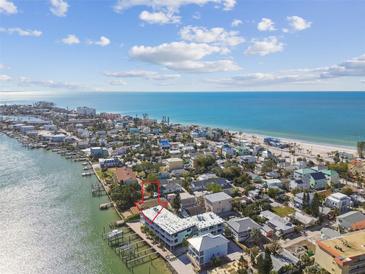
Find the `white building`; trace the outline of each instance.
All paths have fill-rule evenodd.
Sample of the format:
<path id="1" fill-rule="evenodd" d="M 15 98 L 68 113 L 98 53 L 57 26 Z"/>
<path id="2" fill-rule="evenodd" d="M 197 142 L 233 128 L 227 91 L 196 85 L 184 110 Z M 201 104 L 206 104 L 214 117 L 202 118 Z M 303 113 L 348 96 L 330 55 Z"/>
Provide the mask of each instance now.
<path id="1" fill-rule="evenodd" d="M 326 206 L 331 208 L 334 209 L 338 209 L 342 214 L 342 212 L 346 212 L 353 204 L 351 198 L 346 195 L 342 193 L 337 192 L 332 194 L 326 198 L 325 203 Z"/>
<path id="2" fill-rule="evenodd" d="M 156 206 L 142 211 L 141 216 L 141 222 L 145 224 L 150 229 L 171 249 L 181 244 L 183 240 L 193 235 L 202 235 L 207 233 L 211 233 L 215 235 L 223 233 L 224 229 L 223 225 L 224 221 L 220 217 L 213 213 L 206 213 L 186 218 L 181 218 L 161 206 Z"/>
<path id="3" fill-rule="evenodd" d="M 217 193 L 209 194 L 204 197 L 205 205 L 206 210 L 209 211 L 213 212 L 217 214 L 231 211 L 232 207 L 231 203 L 233 198 L 224 192 L 219 192 Z"/>
<path id="4" fill-rule="evenodd" d="M 199 267 L 208 264 L 214 257 L 219 258 L 227 255 L 228 251 L 228 245 L 229 241 L 224 236 L 220 235 L 205 234 L 205 235 L 197 237 L 192 238 L 188 240 L 189 246 L 188 255 L 193 264 Z"/>

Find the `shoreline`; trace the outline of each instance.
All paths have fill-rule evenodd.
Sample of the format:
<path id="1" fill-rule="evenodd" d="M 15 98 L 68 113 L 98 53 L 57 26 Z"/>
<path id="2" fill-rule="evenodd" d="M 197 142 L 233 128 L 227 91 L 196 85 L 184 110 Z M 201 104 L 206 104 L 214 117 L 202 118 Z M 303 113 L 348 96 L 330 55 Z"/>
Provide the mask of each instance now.
<path id="1" fill-rule="evenodd" d="M 270 137 L 277 138 L 285 142 L 302 146 L 308 149 L 315 149 L 315 151 L 320 151 L 318 154 L 330 152 L 337 151 L 345 152 L 353 154 L 357 154 L 357 150 L 356 145 L 352 146 L 348 145 L 335 144 L 333 143 L 307 140 L 299 138 L 293 137 L 283 137 L 274 133 L 272 134 L 259 133 L 249 129 L 244 129 L 240 130 L 228 128 L 220 126 L 212 125 L 207 125 L 199 123 L 195 123 L 187 122 L 176 121 L 171 124 L 180 124 L 184 126 L 192 126 L 212 128 L 216 128 L 224 130 L 234 134 L 240 134 L 245 137 L 246 140 L 251 142 L 255 138 L 260 139 L 262 144 L 265 137 Z M 120 112 L 116 112 L 123 116 L 133 116 L 133 114 L 128 114 Z M 151 116 L 150 118 L 158 120 L 159 119 Z"/>

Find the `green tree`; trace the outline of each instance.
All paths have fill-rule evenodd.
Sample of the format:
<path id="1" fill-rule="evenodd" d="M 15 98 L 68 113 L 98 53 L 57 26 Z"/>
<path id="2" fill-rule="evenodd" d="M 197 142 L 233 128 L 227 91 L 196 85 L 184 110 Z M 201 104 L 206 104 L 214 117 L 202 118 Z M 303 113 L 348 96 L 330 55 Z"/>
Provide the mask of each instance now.
<path id="1" fill-rule="evenodd" d="M 116 202 L 118 208 L 122 210 L 124 210 L 128 209 L 133 206 L 135 202 L 141 199 L 141 188 L 139 184 L 138 183 L 134 183 L 129 185 L 119 184 L 113 186 L 111 192 L 111 196 L 112 200 Z"/>
<path id="2" fill-rule="evenodd" d="M 181 205 L 181 200 L 180 193 L 176 193 L 176 195 L 172 201 L 171 207 L 172 206 L 176 212 L 177 211 L 180 209 Z"/>
<path id="3" fill-rule="evenodd" d="M 214 183 L 212 183 L 207 186 L 207 190 L 212 192 L 215 193 L 220 192 L 222 191 L 222 187 L 218 184 Z"/>
<path id="4" fill-rule="evenodd" d="M 270 251 L 266 249 L 265 252 L 260 254 L 257 259 L 257 265 L 258 273 L 261 274 L 270 274 L 271 271 L 273 267 L 272 262 Z"/>
<path id="5" fill-rule="evenodd" d="M 320 202 L 319 195 L 316 193 L 314 193 L 313 200 L 311 206 L 311 213 L 314 217 L 318 217 L 320 214 L 319 208 L 320 206 Z"/>

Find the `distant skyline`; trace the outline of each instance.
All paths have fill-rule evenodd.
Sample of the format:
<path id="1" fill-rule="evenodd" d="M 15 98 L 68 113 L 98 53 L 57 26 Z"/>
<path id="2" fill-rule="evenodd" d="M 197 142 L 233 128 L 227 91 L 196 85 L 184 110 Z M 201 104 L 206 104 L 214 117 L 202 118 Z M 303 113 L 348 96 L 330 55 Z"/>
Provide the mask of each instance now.
<path id="1" fill-rule="evenodd" d="M 84 91 L 278 91 L 365 91 L 365 1 L 357 0 L 342 1 L 239 0 L 122 0 L 88 1 L 65 0 L 33 1 L 0 0 L 0 91 L 5 97 L 7 91 L 67 92 Z"/>

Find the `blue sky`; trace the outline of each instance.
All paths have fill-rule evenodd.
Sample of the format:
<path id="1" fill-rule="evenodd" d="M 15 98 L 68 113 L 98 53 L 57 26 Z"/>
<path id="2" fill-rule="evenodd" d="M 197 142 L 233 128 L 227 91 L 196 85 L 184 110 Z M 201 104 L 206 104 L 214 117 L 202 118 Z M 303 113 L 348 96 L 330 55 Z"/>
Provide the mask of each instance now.
<path id="1" fill-rule="evenodd" d="M 365 1 L 348 1 L 230 0 L 138 0 L 78 1 L 66 0 L 32 1 L 0 0 L 0 91 L 49 91 L 53 92 L 94 91 L 289 91 L 365 90 Z"/>

